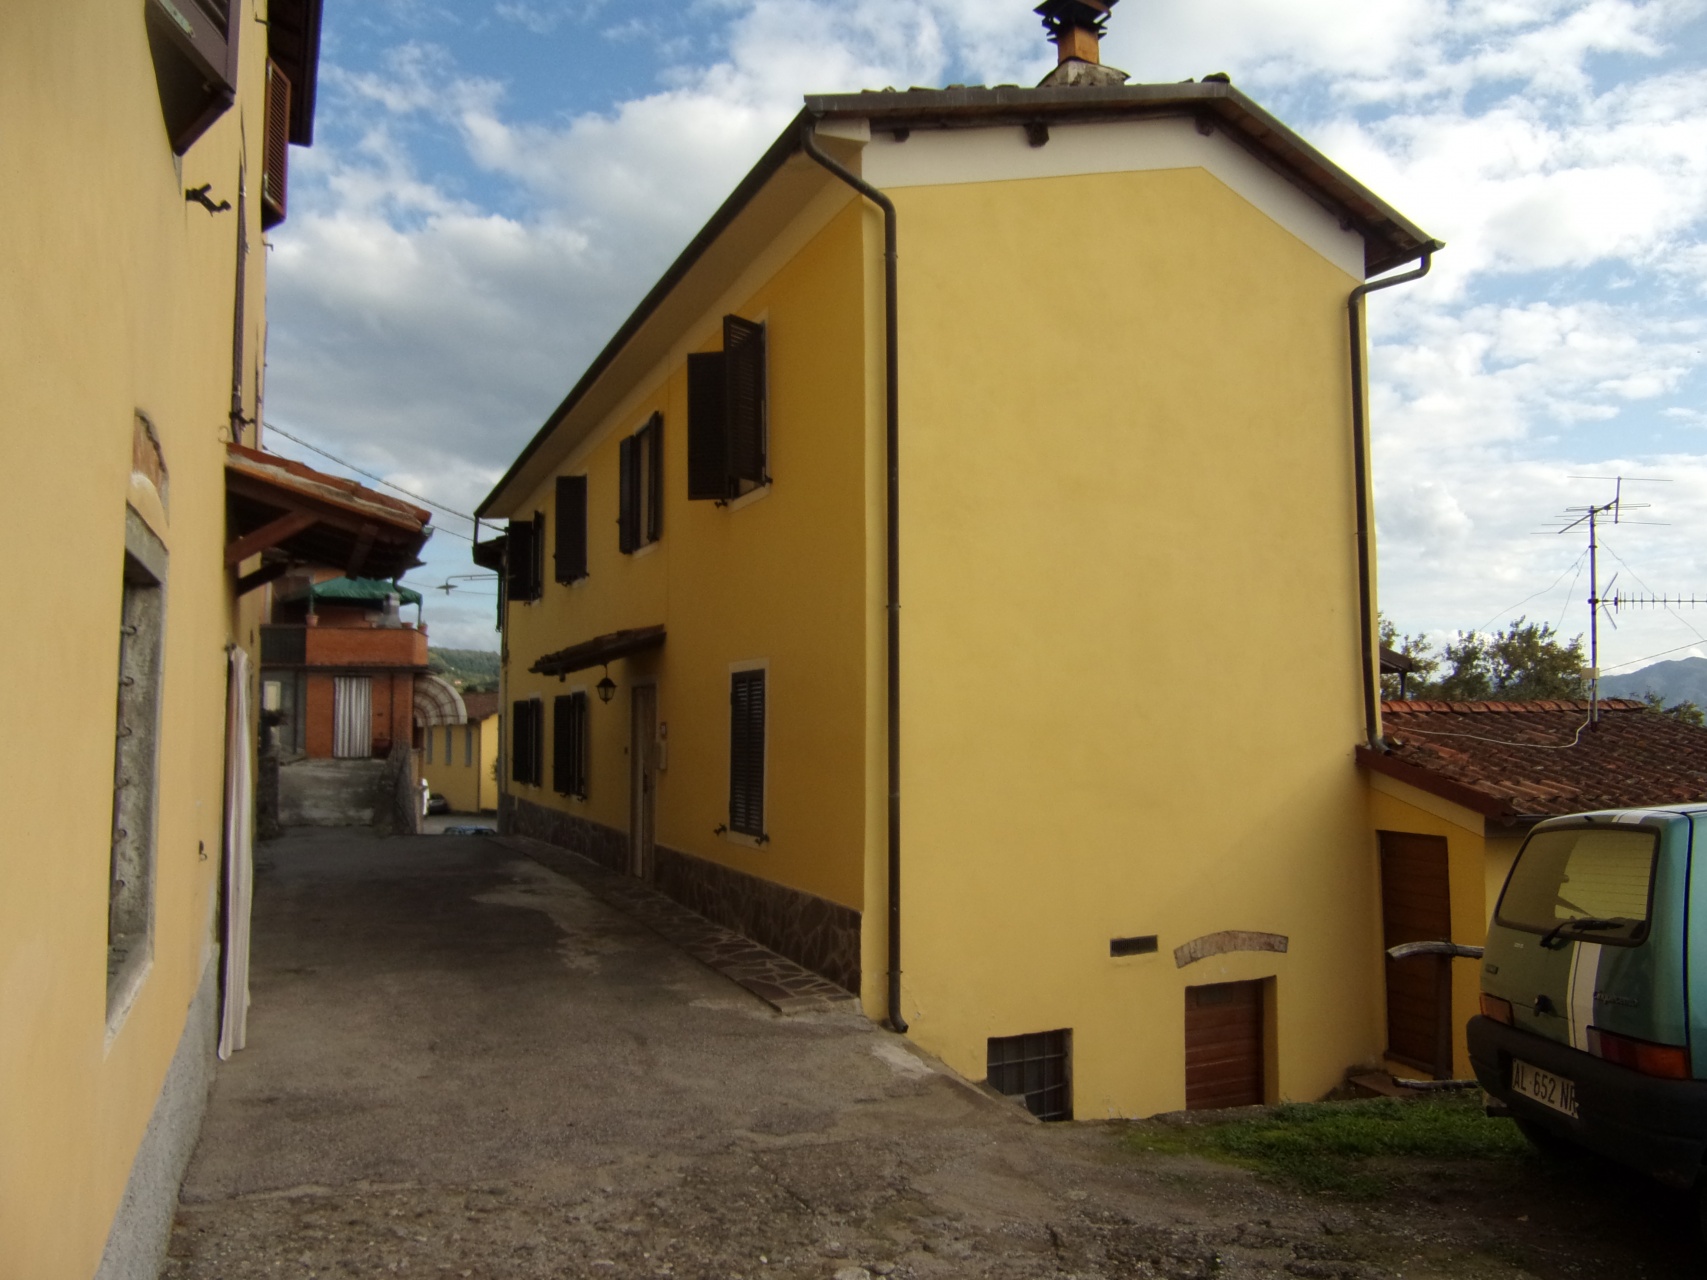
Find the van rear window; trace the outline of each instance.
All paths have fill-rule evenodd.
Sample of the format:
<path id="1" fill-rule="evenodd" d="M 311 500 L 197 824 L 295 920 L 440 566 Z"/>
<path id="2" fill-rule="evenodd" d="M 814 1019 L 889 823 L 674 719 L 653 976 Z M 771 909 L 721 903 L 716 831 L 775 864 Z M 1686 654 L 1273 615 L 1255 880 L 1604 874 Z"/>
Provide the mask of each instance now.
<path id="1" fill-rule="evenodd" d="M 1623 945 L 1638 945 L 1648 934 L 1653 873 L 1658 845 L 1658 833 L 1637 828 L 1578 827 L 1535 832 L 1521 849 L 1496 910 L 1497 924 L 1543 935 L 1544 945 L 1559 945 L 1578 938 Z"/>

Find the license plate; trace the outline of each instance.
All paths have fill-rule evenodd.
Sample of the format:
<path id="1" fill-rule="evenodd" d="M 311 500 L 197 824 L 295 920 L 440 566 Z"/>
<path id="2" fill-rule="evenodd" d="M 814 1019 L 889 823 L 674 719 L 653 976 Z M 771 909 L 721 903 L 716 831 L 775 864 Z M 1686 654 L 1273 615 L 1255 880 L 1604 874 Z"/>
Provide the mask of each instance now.
<path id="1" fill-rule="evenodd" d="M 1531 1099 L 1572 1118 L 1578 1118 L 1578 1105 L 1573 1082 L 1516 1059 L 1512 1062 L 1512 1092 Z"/>

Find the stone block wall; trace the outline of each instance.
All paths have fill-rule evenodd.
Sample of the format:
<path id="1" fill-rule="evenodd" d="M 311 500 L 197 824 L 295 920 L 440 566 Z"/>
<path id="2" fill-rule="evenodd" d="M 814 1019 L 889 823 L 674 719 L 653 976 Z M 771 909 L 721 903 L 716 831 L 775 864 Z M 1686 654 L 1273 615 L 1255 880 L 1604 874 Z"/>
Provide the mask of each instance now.
<path id="1" fill-rule="evenodd" d="M 860 990 L 860 911 L 660 845 L 655 847 L 654 887 L 701 916 L 746 936 L 856 994 Z M 502 793 L 499 802 L 499 829 L 508 834 L 524 835 L 569 849 L 618 874 L 627 874 L 629 854 L 627 833 Z"/>

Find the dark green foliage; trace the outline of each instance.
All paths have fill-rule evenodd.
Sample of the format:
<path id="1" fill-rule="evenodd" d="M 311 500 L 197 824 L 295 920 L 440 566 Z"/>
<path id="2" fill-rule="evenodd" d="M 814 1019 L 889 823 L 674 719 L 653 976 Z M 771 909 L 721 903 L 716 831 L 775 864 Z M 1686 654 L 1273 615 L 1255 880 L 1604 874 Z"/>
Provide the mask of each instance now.
<path id="1" fill-rule="evenodd" d="M 482 692 L 496 690 L 498 686 L 500 656 L 490 651 L 429 647 L 429 671 L 444 678 L 457 688 L 465 692 Z"/>
<path id="2" fill-rule="evenodd" d="M 1707 727 L 1707 716 L 1695 702 L 1686 700 L 1667 707 L 1665 697 L 1659 692 L 1650 690 L 1641 697 L 1651 711 L 1670 716 L 1684 723 L 1698 727 Z"/>
<path id="3" fill-rule="evenodd" d="M 1424 635 L 1400 637 L 1391 623 L 1381 620 L 1382 643 L 1408 655 L 1419 669 L 1406 681 L 1410 698 L 1457 701 L 1496 700 L 1523 702 L 1545 699 L 1580 699 L 1589 696 L 1581 635 L 1564 642 L 1549 623 L 1527 621 L 1521 616 L 1507 627 L 1485 635 L 1476 631 L 1458 633 L 1437 655 Z M 1384 696 L 1398 697 L 1398 677 L 1382 676 Z"/>
<path id="4" fill-rule="evenodd" d="M 1371 1198 L 1389 1189 L 1380 1169 L 1368 1167 L 1369 1160 L 1404 1157 L 1443 1160 L 1516 1160 L 1527 1153 L 1527 1144 L 1510 1120 L 1490 1119 L 1483 1113 L 1480 1092 L 1470 1091 L 1445 1097 L 1407 1101 L 1389 1099 L 1284 1105 L 1254 1117 L 1217 1122 L 1133 1125 L 1124 1138 L 1133 1150 L 1170 1154 L 1194 1154 L 1225 1160 L 1309 1191 Z"/>

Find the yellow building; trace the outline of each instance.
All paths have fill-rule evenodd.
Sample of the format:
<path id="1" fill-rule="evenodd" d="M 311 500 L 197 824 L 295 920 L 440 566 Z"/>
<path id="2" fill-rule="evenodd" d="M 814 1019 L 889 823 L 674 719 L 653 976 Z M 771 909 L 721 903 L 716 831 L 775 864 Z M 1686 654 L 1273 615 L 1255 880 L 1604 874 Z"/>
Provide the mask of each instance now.
<path id="1" fill-rule="evenodd" d="M 254 733 L 255 586 L 273 572 L 258 556 L 313 524 L 305 513 L 228 521 L 228 449 L 256 443 L 265 319 L 263 231 L 284 216 L 286 144 L 311 141 L 320 0 L 151 0 L 0 4 L 0 222 L 8 245 L 0 308 L 0 429 L 7 469 L 0 662 L 8 676 L 8 730 L 0 744 L 8 829 L 0 869 L 0 1275 L 41 1280 L 156 1274 L 211 1075 L 220 983 L 222 894 L 231 920 L 243 920 Z M 242 1004 L 227 1004 L 226 1051 L 241 1041 Z M 240 944 L 224 976 L 242 1000 Z"/>
<path id="2" fill-rule="evenodd" d="M 444 796 L 452 813 L 495 813 L 498 801 L 497 763 L 498 759 L 498 695 L 494 693 L 465 693 L 458 695 L 465 711 L 462 720 L 423 724 L 422 732 L 421 767 L 432 793 Z"/>
<path id="3" fill-rule="evenodd" d="M 644 877 L 691 906 L 832 978 L 959 1071 L 1024 1097 L 1039 1115 L 1095 1117 L 1321 1094 L 1383 1048 L 1377 874 L 1354 747 L 1377 732 L 1361 374 L 1360 298 L 1366 278 L 1426 258 L 1438 245 L 1224 81 L 1136 86 L 1098 63 L 1085 4 L 1044 5 L 1062 65 L 1039 87 L 814 96 L 609 343 L 479 509 L 508 527 L 475 555 L 506 573 L 502 823 Z M 1284 680 L 1251 679 L 1252 649 Z"/>
<path id="4" fill-rule="evenodd" d="M 1587 701 L 1531 702 L 1384 701 L 1381 746 L 1357 751 L 1370 789 L 1370 815 L 1380 866 L 1383 946 L 1436 939 L 1479 948 L 1523 837 L 1541 819 L 1577 812 L 1697 803 L 1707 791 L 1707 731 L 1650 710 L 1641 701 L 1600 701 L 1592 729 Z M 1396 1075 L 1467 1078 L 1471 1075 L 1464 1025 L 1478 1010 L 1480 966 L 1472 960 L 1426 957 L 1385 962 L 1386 1061 Z"/>

